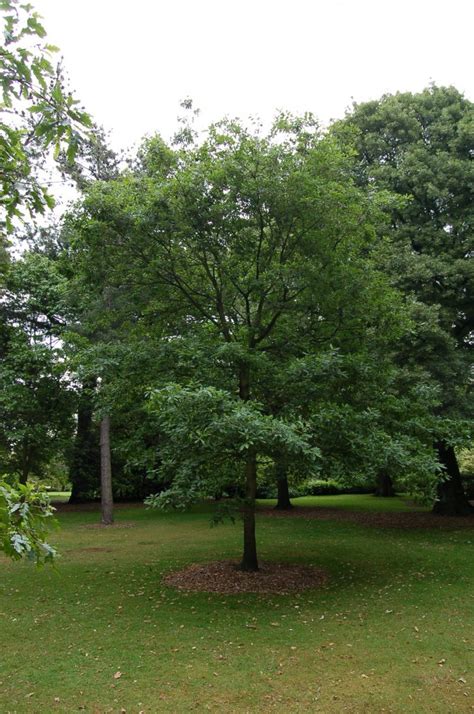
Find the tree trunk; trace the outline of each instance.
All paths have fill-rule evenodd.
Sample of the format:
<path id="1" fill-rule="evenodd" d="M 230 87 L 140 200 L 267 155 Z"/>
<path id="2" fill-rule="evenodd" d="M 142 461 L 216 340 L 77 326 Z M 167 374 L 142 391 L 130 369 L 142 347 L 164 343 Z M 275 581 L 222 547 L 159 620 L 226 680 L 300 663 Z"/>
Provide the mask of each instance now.
<path id="1" fill-rule="evenodd" d="M 110 441 L 110 416 L 106 415 L 101 421 L 100 430 L 101 477 L 101 520 L 104 525 L 109 525 L 113 523 L 113 505 L 112 482 L 111 460 Z"/>
<path id="2" fill-rule="evenodd" d="M 259 571 L 256 546 L 255 521 L 256 474 L 257 464 L 255 454 L 250 454 L 247 461 L 245 469 L 246 481 L 246 491 L 245 504 L 243 508 L 244 536 L 244 547 L 242 560 L 240 566 L 241 570 L 249 572 Z"/>
<path id="3" fill-rule="evenodd" d="M 29 475 L 29 471 L 30 471 L 28 463 L 24 461 L 21 468 L 21 472 L 19 478 L 19 483 L 23 485 L 26 485 L 28 480 Z"/>
<path id="4" fill-rule="evenodd" d="M 433 508 L 433 512 L 440 515 L 461 516 L 473 513 L 474 509 L 470 504 L 462 484 L 459 468 L 455 452 L 453 447 L 448 445 L 444 442 L 438 442 L 435 447 L 438 453 L 438 459 L 445 471 L 447 478 L 438 484 L 438 496 Z"/>
<path id="5" fill-rule="evenodd" d="M 244 541 L 244 547 L 242 560 L 240 566 L 241 570 L 251 572 L 259 571 L 256 545 L 255 522 L 255 505 L 256 491 L 257 461 L 255 453 L 250 452 L 248 455 L 245 470 L 245 503 L 242 510 L 244 527 L 243 531 Z M 250 369 L 248 365 L 242 365 L 239 374 L 239 395 L 242 400 L 248 401 L 250 397 Z"/>
<path id="6" fill-rule="evenodd" d="M 23 485 L 27 483 L 30 471 L 30 457 L 29 440 L 27 435 L 22 445 L 21 461 L 19 479 L 19 483 Z"/>
<path id="7" fill-rule="evenodd" d="M 93 421 L 93 393 L 96 388 L 96 379 L 92 378 L 83 383 L 78 406 L 76 434 L 69 462 L 69 476 L 72 487 L 69 503 L 80 503 L 91 500 L 100 488 L 100 466 L 99 431 Z"/>
<path id="8" fill-rule="evenodd" d="M 285 510 L 289 510 L 293 508 L 290 500 L 286 465 L 280 462 L 276 462 L 275 467 L 276 477 L 277 481 L 278 497 L 277 503 L 274 509 Z"/>
<path id="9" fill-rule="evenodd" d="M 395 493 L 391 477 L 384 471 L 380 471 L 377 476 L 377 483 L 375 491 L 375 495 L 379 497 L 394 497 Z"/>

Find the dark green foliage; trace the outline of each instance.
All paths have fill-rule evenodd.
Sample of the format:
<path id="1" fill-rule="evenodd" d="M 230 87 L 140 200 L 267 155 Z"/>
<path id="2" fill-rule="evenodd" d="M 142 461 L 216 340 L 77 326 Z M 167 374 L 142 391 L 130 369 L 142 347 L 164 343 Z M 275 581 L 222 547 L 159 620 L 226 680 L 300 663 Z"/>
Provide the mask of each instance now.
<path id="1" fill-rule="evenodd" d="M 160 435 L 159 468 L 162 476 L 180 486 L 171 493 L 188 499 L 222 489 L 230 471 L 235 485 L 239 485 L 245 470 L 246 504 L 254 503 L 257 467 L 263 456 L 293 461 L 290 441 L 303 437 L 301 402 L 284 411 L 279 386 L 292 360 L 334 339 L 352 341 L 399 322 L 387 309 L 395 300 L 394 294 L 363 257 L 374 238 L 370 218 L 379 212 L 378 201 L 358 190 L 351 178 L 351 162 L 335 141 L 321 136 L 310 117 L 296 119 L 282 114 L 266 137 L 228 120 L 211 127 L 204 144 L 183 143 L 170 150 L 158 139 L 146 143 L 134 173 L 88 187 L 84 202 L 67 224 L 74 260 L 91 315 L 96 306 L 95 333 L 102 342 L 96 350 L 98 373 L 104 375 L 103 404 L 120 410 L 123 396 L 116 397 L 126 375 L 115 367 L 120 350 L 107 356 L 102 345 L 108 329 L 116 344 L 132 344 L 141 360 L 140 340 L 159 346 L 143 377 L 130 379 L 142 400 L 144 383 L 152 389 L 178 381 L 186 406 L 173 412 L 173 429 L 162 422 L 171 407 L 168 401 L 155 414 Z M 241 433 L 229 417 L 223 420 L 222 432 L 212 426 L 203 410 L 203 441 L 189 440 L 186 408 L 193 410 L 206 394 L 223 400 L 246 427 Z M 239 469 L 235 460 L 238 449 L 242 462 Z M 307 449 L 314 446 L 310 438 L 304 437 Z M 166 502 L 164 493 L 157 502 Z"/>
<path id="2" fill-rule="evenodd" d="M 472 342 L 470 335 L 474 326 L 474 268 L 472 260 L 473 243 L 474 169 L 471 156 L 474 136 L 474 105 L 454 88 L 433 86 L 418 94 L 403 93 L 383 96 L 380 100 L 355 106 L 344 121 L 336 124 L 334 131 L 354 144 L 358 153 L 358 182 L 373 189 L 387 189 L 401 200 L 392 204 L 387 224 L 380 229 L 391 238 L 379 249 L 379 260 L 395 284 L 404 291 L 414 322 L 414 330 L 399 344 L 398 361 L 415 369 L 422 369 L 438 387 L 441 400 L 435 412 L 440 421 L 440 432 L 433 442 L 444 441 L 443 420 L 471 419 L 473 415 L 472 402 L 468 389 Z M 447 470 L 447 461 L 440 458 L 446 477 L 456 479 L 455 458 L 450 460 L 452 471 Z M 443 448 L 450 449 L 455 445 L 451 434 Z M 443 502 L 443 487 L 441 483 L 439 495 Z"/>
<path id="3" fill-rule="evenodd" d="M 160 447 L 161 473 L 172 482 L 172 487 L 157 498 L 152 497 L 147 500 L 149 505 L 177 506 L 183 508 L 188 504 L 224 491 L 230 485 L 244 489 L 244 465 L 251 451 L 262 457 L 283 454 L 291 461 L 295 473 L 299 468 L 301 475 L 317 468 L 319 451 L 309 443 L 304 431 L 304 424 L 288 424 L 262 413 L 261 407 L 253 402 L 245 402 L 213 388 L 188 389 L 170 386 L 152 395 L 150 408 L 154 413 L 163 438 Z"/>
<path id="4" fill-rule="evenodd" d="M 31 473 L 41 477 L 43 469 L 51 458 L 63 452 L 72 431 L 73 394 L 67 383 L 66 368 L 58 340 L 63 322 L 62 280 L 49 262 L 42 255 L 26 254 L 22 259 L 11 263 L 4 275 L 4 286 L 0 291 L 0 457 L 1 470 L 16 473 L 24 483 Z"/>
<path id="5" fill-rule="evenodd" d="M 91 379 L 84 382 L 81 388 L 77 404 L 77 420 L 76 431 L 69 459 L 69 476 L 71 483 L 71 492 L 70 503 L 76 503 L 95 499 L 98 495 L 100 487 L 100 460 L 98 427 L 93 418 L 94 402 L 95 380 Z"/>

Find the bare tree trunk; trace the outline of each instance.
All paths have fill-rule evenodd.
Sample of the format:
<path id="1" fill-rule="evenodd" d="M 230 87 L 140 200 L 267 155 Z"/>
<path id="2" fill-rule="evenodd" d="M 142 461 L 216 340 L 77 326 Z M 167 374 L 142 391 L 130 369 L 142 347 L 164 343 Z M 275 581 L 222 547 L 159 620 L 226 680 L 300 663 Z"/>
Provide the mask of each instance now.
<path id="1" fill-rule="evenodd" d="M 113 522 L 113 504 L 112 479 L 110 441 L 110 415 L 103 416 L 100 426 L 100 442 L 101 464 L 101 520 L 104 525 L 111 525 Z"/>
<path id="2" fill-rule="evenodd" d="M 377 476 L 377 483 L 375 491 L 375 495 L 379 497 L 395 497 L 395 492 L 393 486 L 392 480 L 388 473 L 384 471 L 380 471 Z"/>
<path id="3" fill-rule="evenodd" d="M 256 472 L 257 463 L 255 454 L 250 454 L 247 461 L 245 470 L 246 478 L 246 493 L 245 504 L 243 508 L 244 536 L 244 547 L 242 560 L 240 566 L 241 570 L 253 572 L 259 570 L 256 546 L 255 521 Z"/>
<path id="4" fill-rule="evenodd" d="M 444 442 L 439 442 L 435 445 L 438 452 L 438 459 L 446 472 L 447 478 L 438 484 L 438 498 L 433 507 L 433 512 L 442 515 L 468 515 L 474 513 L 474 509 L 470 504 L 462 484 L 459 468 L 455 452 L 453 447 L 448 445 Z"/>
<path id="5" fill-rule="evenodd" d="M 277 461 L 275 465 L 278 493 L 278 500 L 275 509 L 284 510 L 288 510 L 294 508 L 290 500 L 287 473 L 287 468 L 285 464 Z"/>
<path id="6" fill-rule="evenodd" d="M 247 459 L 245 470 L 245 503 L 243 508 L 244 540 L 244 546 L 243 555 L 240 567 L 243 571 L 259 571 L 256 545 L 255 522 L 255 505 L 256 491 L 257 461 L 255 453 L 249 453 Z M 248 365 L 242 365 L 239 376 L 239 395 L 242 400 L 248 401 L 250 397 L 250 370 Z"/>

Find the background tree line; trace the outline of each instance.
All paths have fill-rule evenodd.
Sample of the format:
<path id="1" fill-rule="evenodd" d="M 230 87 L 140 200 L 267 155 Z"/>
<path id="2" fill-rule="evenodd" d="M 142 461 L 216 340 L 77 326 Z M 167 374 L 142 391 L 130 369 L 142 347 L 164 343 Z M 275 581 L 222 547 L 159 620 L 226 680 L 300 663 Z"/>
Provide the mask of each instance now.
<path id="1" fill-rule="evenodd" d="M 60 76 L 41 60 L 51 49 L 43 48 L 38 57 L 14 51 L 19 5 L 7 2 L 12 50 L 3 53 L 4 90 L 29 103 L 31 118 L 20 130 L 1 125 L 13 162 L 3 184 L 5 227 L 11 231 L 22 206 L 37 214 L 50 201 L 31 167 L 38 165 L 28 148 L 31 139 L 41 157 L 51 146 L 64 174 L 74 179 L 82 195 L 57 228 L 30 231 L 29 249 L 14 258 L 4 241 L 0 311 L 0 467 L 24 484 L 33 476 L 42 480 L 58 461 L 68 468 L 74 502 L 99 496 L 101 464 L 110 471 L 116 498 L 149 498 L 150 505 L 182 507 L 194 500 L 228 494 L 244 517 L 243 569 L 258 568 L 255 534 L 255 499 L 260 488 L 278 490 L 280 507 L 290 507 L 290 490 L 317 479 L 345 488 L 377 488 L 385 496 L 396 486 L 433 502 L 436 512 L 465 514 L 471 511 L 456 456 L 468 444 L 472 409 L 469 393 L 470 349 L 472 345 L 472 192 L 473 105 L 455 89 L 432 86 L 419 94 L 396 94 L 353 107 L 346 117 L 323 131 L 312 116 L 278 115 L 269 131 L 231 119 L 212 125 L 202 140 L 187 120 L 169 145 L 158 136 L 147 139 L 127 166 L 108 148 L 104 132 L 93 127 L 62 87 Z M 10 185 L 19 171 L 28 190 L 14 193 Z M 25 21 L 28 31 L 41 37 L 43 30 L 31 17 Z"/>

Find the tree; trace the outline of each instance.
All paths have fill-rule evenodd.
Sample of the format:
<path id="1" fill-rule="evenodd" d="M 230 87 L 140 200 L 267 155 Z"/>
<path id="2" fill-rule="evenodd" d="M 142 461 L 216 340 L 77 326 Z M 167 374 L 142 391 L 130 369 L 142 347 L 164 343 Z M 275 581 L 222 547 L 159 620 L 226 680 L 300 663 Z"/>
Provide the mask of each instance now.
<path id="1" fill-rule="evenodd" d="M 441 427 L 440 435 L 433 440 L 446 478 L 441 480 L 435 510 L 439 513 L 465 513 L 470 509 L 462 488 L 454 450 L 456 439 L 447 441 L 442 436 L 442 421 L 472 418 L 472 403 L 469 399 L 468 386 L 474 317 L 472 298 L 474 275 L 472 260 L 472 242 L 474 175 L 472 160 L 472 144 L 474 136 L 474 105 L 454 88 L 432 86 L 418 94 L 407 93 L 383 96 L 380 100 L 356 105 L 343 122 L 337 123 L 334 130 L 341 136 L 349 130 L 350 140 L 356 146 L 359 160 L 357 168 L 359 184 L 388 190 L 404 200 L 392 204 L 389 224 L 382 227 L 383 232 L 389 234 L 392 243 L 381 248 L 381 262 L 395 284 L 405 292 L 418 325 L 411 338 L 402 344 L 399 355 L 400 362 L 416 364 L 426 370 L 440 387 L 443 397 L 437 412 Z"/>
<path id="2" fill-rule="evenodd" d="M 25 209 L 33 219 L 55 203 L 40 178 L 42 165 L 50 155 L 57 156 L 63 147 L 72 160 L 83 131 L 89 125 L 89 118 L 77 105 L 77 101 L 65 90 L 61 69 L 53 67 L 50 60 L 55 48 L 42 42 L 46 32 L 29 4 L 21 4 L 16 0 L 0 0 L 0 18 L 4 41 L 0 51 L 0 79 L 2 94 L 0 115 L 0 270 L 7 270 L 9 262 L 6 234 L 13 231 L 15 219 L 23 219 Z M 47 550 L 43 537 L 43 525 L 50 514 L 46 503 L 40 496 L 36 496 L 24 485 L 17 490 L 1 482 L 2 496 L 0 507 L 2 530 L 1 548 L 14 557 L 30 551 L 40 560 Z M 24 365 L 28 347 L 7 323 L 2 302 L 0 342 L 2 351 L 8 350 L 8 363 L 2 362 L 2 380 L 6 381 L 7 394 L 2 394 L 2 409 L 9 411 L 17 395 L 18 380 L 12 369 L 15 352 Z M 2 421 L 4 445 L 0 448 L 7 457 L 11 456 L 11 424 Z M 25 459 L 22 469 L 27 473 Z M 10 350 L 14 343 L 19 349 Z"/>
<path id="3" fill-rule="evenodd" d="M 96 387 L 96 378 L 84 379 L 80 386 L 77 403 L 77 418 L 76 431 L 68 461 L 71 490 L 70 503 L 78 503 L 90 500 L 94 497 L 99 487 L 100 460 L 99 447 L 99 436 L 93 420 L 94 404 L 94 398 Z"/>
<path id="4" fill-rule="evenodd" d="M 66 368 L 58 341 L 63 323 L 63 307 L 62 302 L 63 280 L 44 257 L 33 253 L 27 253 L 21 259 L 11 263 L 5 277 L 5 287 L 0 292 L 0 425 L 1 471 L 15 474 L 24 485 L 32 472 L 41 477 L 43 469 L 53 456 L 64 451 L 72 430 L 73 396 L 66 379 Z"/>
<path id="5" fill-rule="evenodd" d="M 353 333 L 358 323 L 351 319 L 328 344 L 314 345 L 287 363 L 285 370 L 278 373 L 276 383 L 272 385 L 273 404 L 279 404 L 280 414 L 299 413 L 321 452 L 321 476 L 345 487 L 373 487 L 380 472 L 386 472 L 402 488 L 425 500 L 433 498 L 437 481 L 438 468 L 432 449 L 433 435 L 440 428 L 432 413 L 439 403 L 439 393 L 422 372 L 398 367 L 393 360 L 393 350 L 403 336 L 410 331 L 411 325 L 400 305 L 400 297 L 392 291 L 374 289 L 374 273 L 369 278 L 372 290 L 364 293 L 360 308 L 364 308 L 365 330 L 360 320 L 358 332 Z M 291 463 L 284 463 L 287 471 L 291 477 Z"/>
<path id="6" fill-rule="evenodd" d="M 317 339 L 327 340 L 340 329 L 344 314 L 354 314 L 350 329 L 367 327 L 362 304 L 367 271 L 360 258 L 373 236 L 370 223 L 377 200 L 369 199 L 352 183 L 350 161 L 333 139 L 321 137 L 310 117 L 299 119 L 281 115 L 267 137 L 244 128 L 240 123 L 226 121 L 211 127 L 203 144 L 189 143 L 190 132 L 182 134 L 187 142 L 171 150 L 158 138 L 148 143 L 135 172 L 117 180 L 92 186 L 72 223 L 76 236 L 74 246 L 86 274 L 119 293 L 125 290 L 135 319 L 140 319 L 140 307 L 157 314 L 164 339 L 187 352 L 187 338 L 206 340 L 224 388 L 210 387 L 197 364 L 193 386 L 157 392 L 161 425 L 160 453 L 176 455 L 172 496 L 202 493 L 217 475 L 210 476 L 210 465 L 217 453 L 228 455 L 227 463 L 241 460 L 245 495 L 243 507 L 244 549 L 241 567 L 245 570 L 258 569 L 255 533 L 255 498 L 258 458 L 265 455 L 313 464 L 318 450 L 304 437 L 297 414 L 272 415 L 272 395 L 263 388 L 263 375 L 285 369 L 284 348 L 295 331 L 292 326 L 300 324 Z M 170 477 L 172 461 L 164 461 L 163 469 Z M 166 502 L 169 495 L 163 494 L 159 502 Z"/>
<path id="7" fill-rule="evenodd" d="M 0 20 L 4 43 L 0 50 L 0 82 L 3 97 L 0 109 L 0 234 L 5 240 L 5 231 L 11 232 L 15 218 L 23 219 L 25 210 L 33 218 L 55 204 L 41 178 L 41 171 L 48 157 L 57 158 L 61 150 L 65 150 L 72 163 L 77 148 L 84 136 L 84 130 L 91 123 L 88 115 L 79 107 L 78 102 L 66 89 L 62 69 L 53 65 L 52 58 L 57 49 L 44 41 L 46 33 L 38 15 L 29 4 L 22 4 L 16 0 L 2 0 L 0 6 Z"/>
<path id="8" fill-rule="evenodd" d="M 112 523 L 113 498 L 112 489 L 112 461 L 110 443 L 110 414 L 103 415 L 100 426 L 100 440 L 93 417 L 97 396 L 98 377 L 90 367 L 82 380 L 78 405 L 76 436 L 69 463 L 72 488 L 70 503 L 91 500 L 100 489 L 102 500 L 102 519 L 105 524 Z M 110 309 L 110 300 L 104 291 L 92 298 L 92 311 L 87 297 L 74 295 L 74 270 L 68 260 L 67 238 L 63 242 L 63 236 L 57 236 L 55 240 L 48 240 L 46 246 L 54 255 L 54 259 L 72 288 L 68 292 L 68 302 L 73 318 L 68 325 L 70 346 L 75 344 L 77 335 L 81 335 L 82 343 L 78 353 L 77 345 L 71 351 L 74 355 L 72 361 L 78 367 L 86 351 L 93 351 L 93 346 L 100 338 L 100 324 L 104 322 L 100 316 L 101 312 Z M 118 177 L 120 159 L 108 145 L 106 133 L 103 128 L 92 125 L 87 137 L 81 142 L 73 159 L 64 151 L 59 154 L 58 161 L 62 174 L 72 179 L 82 192 L 96 180 L 106 181 Z"/>
<path id="9" fill-rule="evenodd" d="M 112 481 L 112 472 L 110 442 L 110 416 L 107 414 L 102 418 L 100 428 L 101 471 L 101 517 L 103 525 L 111 525 L 113 522 L 113 504 Z"/>

